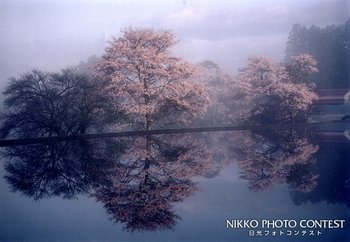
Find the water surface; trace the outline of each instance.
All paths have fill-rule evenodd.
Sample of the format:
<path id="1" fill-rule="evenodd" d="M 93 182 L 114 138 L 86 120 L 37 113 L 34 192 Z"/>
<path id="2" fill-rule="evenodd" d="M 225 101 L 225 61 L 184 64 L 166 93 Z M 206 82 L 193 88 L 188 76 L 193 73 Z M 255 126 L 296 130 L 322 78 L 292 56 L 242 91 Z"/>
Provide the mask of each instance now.
<path id="1" fill-rule="evenodd" d="M 3 149 L 1 176 L 0 241 L 272 241 L 349 241 L 350 195 L 350 143 L 345 141 L 337 142 L 332 138 L 328 139 L 321 127 L 317 129 L 304 128 L 297 129 L 215 132 L 195 134 L 183 134 L 159 135 L 128 138 L 86 140 L 11 147 Z M 250 220 L 275 219 L 311 220 L 322 219 L 345 219 L 346 229 L 319 229 L 320 235 L 310 236 L 292 235 L 272 235 L 273 229 L 269 229 L 269 235 L 249 236 L 250 229 L 237 229 L 227 228 L 226 221 L 240 219 Z M 322 140 L 318 139 L 319 132 L 323 132 Z"/>

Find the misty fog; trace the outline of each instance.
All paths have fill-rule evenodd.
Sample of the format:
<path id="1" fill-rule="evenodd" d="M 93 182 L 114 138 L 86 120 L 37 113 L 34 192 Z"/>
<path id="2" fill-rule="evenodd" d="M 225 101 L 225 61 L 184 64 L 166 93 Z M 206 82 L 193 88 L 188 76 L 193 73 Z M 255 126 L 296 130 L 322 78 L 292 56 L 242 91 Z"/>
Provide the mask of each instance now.
<path id="1" fill-rule="evenodd" d="M 58 71 L 63 68 L 78 64 L 93 55 L 100 56 L 103 52 L 107 41 L 113 36 L 119 36 L 121 28 L 130 27 L 148 27 L 173 31 L 179 41 L 175 48 L 174 53 L 189 61 L 196 63 L 206 60 L 214 61 L 224 70 L 229 73 L 236 73 L 238 68 L 242 67 L 247 57 L 253 55 L 265 55 L 279 60 L 283 60 L 288 33 L 294 23 L 298 23 L 308 26 L 314 25 L 321 26 L 344 23 L 348 16 L 350 5 L 346 0 L 330 1 L 320 1 L 316 0 L 306 1 L 256 1 L 223 1 L 201 1 L 185 0 L 163 1 L 107 1 L 80 1 L 48 1 L 2 0 L 0 4 L 0 70 L 1 87 L 3 87 L 9 77 L 16 77 L 20 74 L 35 68 L 46 71 Z"/>

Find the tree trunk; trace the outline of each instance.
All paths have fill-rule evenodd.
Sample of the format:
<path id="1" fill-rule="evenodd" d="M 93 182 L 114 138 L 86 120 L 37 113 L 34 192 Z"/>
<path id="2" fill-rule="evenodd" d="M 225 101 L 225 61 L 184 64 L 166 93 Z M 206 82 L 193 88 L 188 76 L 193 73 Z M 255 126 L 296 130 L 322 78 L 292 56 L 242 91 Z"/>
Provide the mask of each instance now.
<path id="1" fill-rule="evenodd" d="M 149 134 L 147 134 L 146 137 L 146 156 L 145 161 L 144 168 L 146 172 L 145 181 L 144 180 L 146 186 L 148 181 L 149 175 L 149 170 L 151 162 L 151 139 Z M 147 122 L 147 131 L 149 130 L 149 126 Z"/>

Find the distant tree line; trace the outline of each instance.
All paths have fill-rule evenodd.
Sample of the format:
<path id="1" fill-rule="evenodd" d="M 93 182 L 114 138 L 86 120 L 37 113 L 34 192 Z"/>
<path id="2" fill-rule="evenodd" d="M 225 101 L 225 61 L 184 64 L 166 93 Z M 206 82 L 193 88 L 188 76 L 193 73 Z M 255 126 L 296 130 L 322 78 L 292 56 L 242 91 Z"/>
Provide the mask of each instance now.
<path id="1" fill-rule="evenodd" d="M 345 24 L 337 25 L 331 25 L 323 27 L 319 27 L 315 26 L 307 27 L 297 24 L 293 25 L 288 38 L 286 50 L 286 59 L 288 60 L 292 57 L 303 53 L 307 53 L 313 56 L 317 60 L 319 72 L 312 75 L 310 79 L 316 83 L 318 89 L 349 88 L 350 86 L 350 20 L 349 18 Z"/>

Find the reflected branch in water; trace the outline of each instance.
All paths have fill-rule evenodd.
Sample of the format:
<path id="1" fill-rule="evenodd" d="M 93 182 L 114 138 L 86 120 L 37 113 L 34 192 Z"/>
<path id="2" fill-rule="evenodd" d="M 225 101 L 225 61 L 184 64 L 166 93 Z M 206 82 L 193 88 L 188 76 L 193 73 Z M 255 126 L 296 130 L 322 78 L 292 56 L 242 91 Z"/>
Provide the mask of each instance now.
<path id="1" fill-rule="evenodd" d="M 112 172 L 117 158 L 123 150 L 124 144 L 121 142 L 113 140 L 105 140 L 101 142 L 81 140 L 77 141 L 60 142 L 30 145 L 7 147 L 4 152 L 5 166 L 6 173 L 5 178 L 10 186 L 12 191 L 17 191 L 36 200 L 53 196 L 60 196 L 64 198 L 72 198 L 80 194 L 88 193 L 92 187 L 98 184 L 107 184 Z"/>
<path id="2" fill-rule="evenodd" d="M 317 181 L 318 185 L 315 189 L 307 193 L 302 193 L 293 191 L 289 191 L 294 204 L 299 205 L 305 203 L 314 203 L 325 202 L 331 204 L 344 204 L 350 209 L 350 165 L 349 161 L 350 155 L 349 143 L 327 142 L 320 142 L 320 151 L 315 155 L 318 160 L 317 165 L 313 169 L 320 175 Z"/>
<path id="3" fill-rule="evenodd" d="M 94 195 L 98 201 L 101 201 L 113 220 L 125 224 L 125 229 L 129 231 L 154 230 L 165 230 L 172 229 L 180 218 L 172 209 L 173 203 L 182 201 L 193 194 L 198 188 L 198 184 L 191 179 L 206 172 L 208 160 L 209 158 L 202 143 L 185 135 L 170 135 L 168 136 L 157 136 L 139 137 L 135 138 L 124 155 L 112 181 L 112 186 L 101 186 L 95 190 Z"/>
<path id="4" fill-rule="evenodd" d="M 312 191 L 317 187 L 319 175 L 316 175 L 311 172 L 310 164 L 296 164 L 291 167 L 290 168 L 289 173 L 286 178 L 286 183 L 290 185 L 291 190 L 304 193 L 307 193 Z"/>
<path id="5" fill-rule="evenodd" d="M 60 196 L 68 199 L 73 198 L 80 194 L 89 194 L 102 203 L 115 222 L 125 223 L 125 230 L 163 230 L 172 229 L 180 218 L 173 210 L 173 204 L 182 201 L 199 189 L 193 178 L 207 173 L 210 159 L 204 142 L 192 135 L 150 135 L 117 139 L 84 140 L 53 142 L 48 142 L 41 144 L 23 145 L 6 147 L 4 151 L 5 166 L 6 172 L 5 178 L 13 192 L 19 192 L 36 200 L 56 196 Z"/>
<path id="6" fill-rule="evenodd" d="M 236 142 L 232 149 L 238 158 L 238 163 L 241 169 L 241 178 L 248 181 L 250 189 L 254 191 L 264 191 L 276 184 L 287 183 L 292 190 L 303 192 L 311 192 L 317 185 L 318 175 L 313 174 L 310 165 L 315 162 L 314 155 L 318 150 L 318 146 L 310 143 L 306 138 L 300 136 L 294 131 L 289 131 L 279 130 L 277 131 L 271 131 L 267 132 L 263 131 L 246 131 L 241 133 L 240 142 Z"/>

